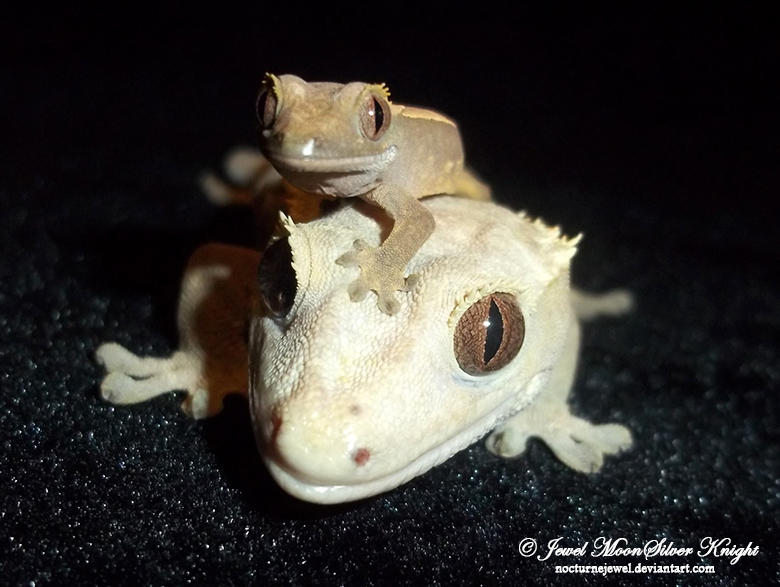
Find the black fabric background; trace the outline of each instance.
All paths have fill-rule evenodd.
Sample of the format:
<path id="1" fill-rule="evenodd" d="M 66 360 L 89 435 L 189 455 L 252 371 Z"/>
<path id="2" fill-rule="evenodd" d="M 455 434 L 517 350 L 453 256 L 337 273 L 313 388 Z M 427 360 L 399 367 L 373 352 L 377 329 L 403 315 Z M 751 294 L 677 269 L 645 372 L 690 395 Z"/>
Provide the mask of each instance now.
<path id="1" fill-rule="evenodd" d="M 714 576 L 620 575 L 610 579 L 619 584 L 767 584 L 779 580 L 778 323 L 777 159 L 777 38 L 768 15 L 664 12 L 542 15 L 526 10 L 485 16 L 486 6 L 446 18 L 411 7 L 366 5 L 319 16 L 263 7 L 257 15 L 170 13 L 34 15 L 7 27 L 2 58 L 0 192 L 0 575 L 9 584 L 124 584 L 371 583 L 603 584 L 601 575 L 555 575 L 556 564 L 638 563 L 714 564 Z M 435 107 L 460 121 L 470 163 L 493 185 L 498 200 L 585 235 L 573 267 L 574 283 L 591 290 L 628 286 L 638 298 L 633 315 L 587 324 L 572 406 L 593 421 L 622 421 L 635 432 L 635 449 L 607 462 L 602 473 L 587 477 L 568 470 L 538 441 L 516 461 L 497 460 L 479 443 L 400 489 L 357 503 L 325 508 L 287 498 L 270 480 L 255 452 L 246 404 L 237 398 L 215 419 L 198 424 L 183 416 L 173 395 L 134 407 L 113 407 L 99 400 L 93 351 L 101 341 L 115 340 L 140 354 L 166 355 L 176 348 L 174 313 L 181 270 L 190 251 L 207 240 L 251 244 L 252 219 L 242 211 L 212 208 L 198 192 L 194 179 L 203 168 L 216 168 L 231 145 L 255 143 L 253 101 L 260 77 L 265 70 L 313 79 L 387 81 L 397 101 Z M 524 537 L 576 546 L 601 536 L 626 539 L 630 547 L 662 539 L 693 548 L 708 535 L 761 550 L 733 565 L 721 557 L 612 558 L 562 557 L 542 562 L 517 553 Z"/>

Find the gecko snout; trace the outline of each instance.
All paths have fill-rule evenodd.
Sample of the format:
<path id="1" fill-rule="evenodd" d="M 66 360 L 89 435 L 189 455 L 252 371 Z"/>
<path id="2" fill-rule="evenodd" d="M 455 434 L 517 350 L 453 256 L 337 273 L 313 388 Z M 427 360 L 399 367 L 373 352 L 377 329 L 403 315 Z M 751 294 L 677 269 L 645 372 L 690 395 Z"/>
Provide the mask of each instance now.
<path id="1" fill-rule="evenodd" d="M 284 469 L 293 476 L 307 483 L 319 485 L 346 484 L 354 481 L 356 476 L 363 477 L 370 474 L 373 449 L 369 444 L 360 440 L 361 435 L 334 425 L 328 418 L 316 419 L 310 414 L 299 418 L 288 410 L 283 413 L 274 411 L 274 415 L 266 430 L 263 446 L 264 457 Z"/>

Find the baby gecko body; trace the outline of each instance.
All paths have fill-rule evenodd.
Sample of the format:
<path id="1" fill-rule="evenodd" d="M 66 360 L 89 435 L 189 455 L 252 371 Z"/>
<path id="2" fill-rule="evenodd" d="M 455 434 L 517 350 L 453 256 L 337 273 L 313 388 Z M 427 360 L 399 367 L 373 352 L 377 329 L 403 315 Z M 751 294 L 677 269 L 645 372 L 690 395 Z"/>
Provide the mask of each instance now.
<path id="1" fill-rule="evenodd" d="M 295 75 L 269 76 L 265 79 L 257 101 L 257 115 L 261 130 L 261 151 L 285 180 L 302 191 L 339 198 L 359 197 L 383 209 L 394 221 L 392 228 L 381 244 L 373 247 L 358 239 L 350 245 L 351 250 L 335 259 L 337 263 L 360 267 L 360 275 L 347 286 L 352 300 L 359 301 L 371 290 L 376 291 L 379 309 L 392 316 L 399 308 L 396 291 L 406 291 L 413 284 L 403 276 L 408 263 L 433 230 L 434 218 L 417 199 L 438 194 L 452 194 L 478 199 L 490 199 L 490 190 L 464 167 L 464 154 L 458 128 L 452 120 L 434 111 L 391 103 L 386 86 L 359 82 L 344 84 L 325 82 L 307 82 Z"/>

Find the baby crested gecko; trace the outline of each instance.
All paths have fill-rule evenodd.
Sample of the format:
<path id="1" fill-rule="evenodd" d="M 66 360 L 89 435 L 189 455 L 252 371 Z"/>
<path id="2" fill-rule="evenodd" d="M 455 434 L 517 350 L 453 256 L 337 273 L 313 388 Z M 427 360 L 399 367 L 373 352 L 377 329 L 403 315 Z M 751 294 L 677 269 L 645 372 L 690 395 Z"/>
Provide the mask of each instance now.
<path id="1" fill-rule="evenodd" d="M 465 168 L 463 149 L 458 129 L 453 121 L 434 111 L 391 103 L 386 86 L 355 82 L 344 84 L 325 82 L 307 82 L 296 76 L 267 74 L 257 100 L 257 115 L 261 130 L 260 145 L 264 155 L 286 182 L 303 191 L 339 198 L 359 197 L 383 209 L 394 221 L 392 229 L 379 247 L 370 247 L 360 239 L 350 245 L 351 250 L 335 259 L 338 264 L 360 266 L 360 275 L 348 285 L 351 300 L 360 301 L 371 290 L 376 291 L 379 309 L 392 316 L 399 309 L 395 291 L 407 291 L 414 283 L 404 278 L 404 271 L 411 259 L 433 230 L 434 218 L 417 200 L 430 195 L 451 194 L 480 199 L 490 199 L 490 190 Z"/>
<path id="2" fill-rule="evenodd" d="M 206 245 L 194 253 L 184 275 L 179 308 L 180 349 L 167 358 L 139 357 L 115 343 L 102 344 L 95 353 L 108 372 L 101 384 L 102 397 L 115 404 L 137 403 L 176 389 L 188 392 L 183 407 L 196 419 L 219 412 L 224 394 L 248 391 L 251 416 L 260 453 L 274 478 L 285 491 L 303 500 L 320 503 L 346 502 L 385 492 L 421 474 L 492 430 L 487 440 L 488 450 L 504 458 L 521 455 L 530 436 L 540 437 L 567 466 L 586 473 L 598 471 L 605 455 L 615 454 L 632 445 L 630 430 L 617 423 L 595 425 L 572 414 L 567 404 L 578 355 L 579 327 L 577 318 L 622 314 L 632 305 L 630 295 L 621 289 L 594 296 L 569 290 L 569 265 L 579 239 L 565 239 L 558 230 L 490 202 L 443 196 L 421 202 L 435 220 L 435 229 L 408 265 L 419 277 L 393 317 L 381 316 L 370 300 L 351 302 L 345 286 L 354 278 L 354 268 L 333 263 L 356 236 L 376 247 L 388 220 L 371 214 L 371 207 L 354 198 L 320 219 L 301 224 L 283 215 L 284 235 L 262 253 L 225 245 Z"/>

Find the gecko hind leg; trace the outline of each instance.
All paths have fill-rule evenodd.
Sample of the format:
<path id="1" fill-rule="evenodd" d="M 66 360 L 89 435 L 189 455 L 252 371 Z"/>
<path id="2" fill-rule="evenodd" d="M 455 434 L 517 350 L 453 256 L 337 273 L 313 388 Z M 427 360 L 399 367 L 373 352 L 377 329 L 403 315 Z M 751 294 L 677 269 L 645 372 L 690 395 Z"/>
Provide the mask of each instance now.
<path id="1" fill-rule="evenodd" d="M 231 183 L 227 183 L 210 171 L 205 171 L 198 176 L 198 183 L 201 190 L 212 203 L 219 206 L 234 205 L 251 205 L 257 196 L 270 186 L 279 183 L 281 177 L 271 166 L 259 150 L 247 147 L 236 147 L 225 156 L 223 163 L 223 167 L 225 175 Z"/>

